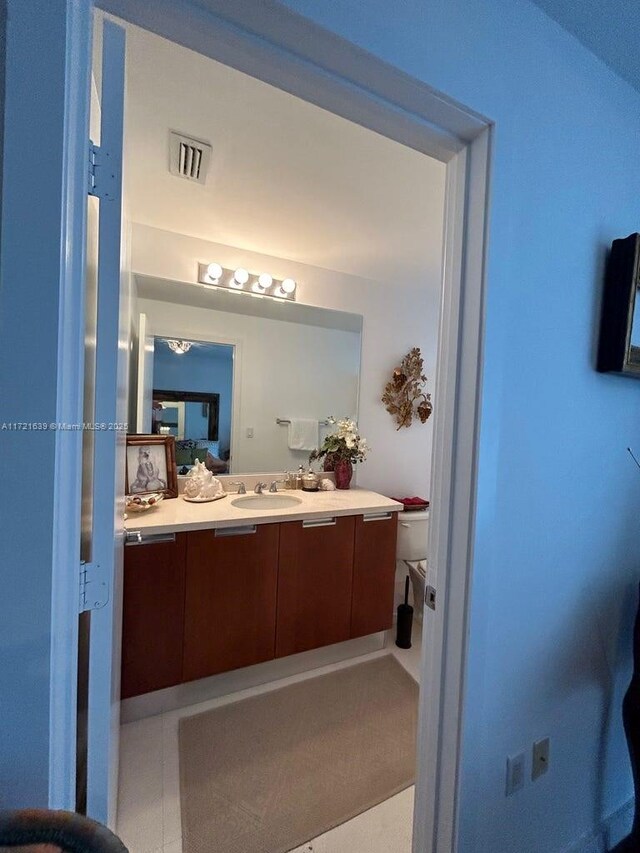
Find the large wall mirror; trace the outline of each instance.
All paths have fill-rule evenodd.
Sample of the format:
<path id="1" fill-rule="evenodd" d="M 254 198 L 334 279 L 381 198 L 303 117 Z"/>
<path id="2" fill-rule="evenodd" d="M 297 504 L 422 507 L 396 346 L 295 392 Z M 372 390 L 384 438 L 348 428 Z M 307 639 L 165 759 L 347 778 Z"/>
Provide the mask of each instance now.
<path id="1" fill-rule="evenodd" d="M 361 350 L 362 316 L 297 304 L 286 304 L 223 293 L 192 289 L 189 285 L 137 276 L 139 309 L 145 328 L 138 377 L 139 430 L 173 435 L 176 439 L 176 462 L 179 473 L 186 473 L 197 457 L 219 475 L 296 470 L 307 463 L 309 454 L 332 428 L 329 416 L 357 418 Z"/>

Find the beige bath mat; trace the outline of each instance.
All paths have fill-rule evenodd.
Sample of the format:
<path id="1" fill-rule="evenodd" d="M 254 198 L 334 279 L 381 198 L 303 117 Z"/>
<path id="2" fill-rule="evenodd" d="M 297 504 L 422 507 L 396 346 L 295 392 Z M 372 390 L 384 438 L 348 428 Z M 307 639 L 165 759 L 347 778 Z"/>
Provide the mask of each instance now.
<path id="1" fill-rule="evenodd" d="M 184 853 L 286 853 L 414 784 L 418 686 L 391 654 L 377 659 L 316 677 L 181 720 L 179 729 L 180 777 Z"/>

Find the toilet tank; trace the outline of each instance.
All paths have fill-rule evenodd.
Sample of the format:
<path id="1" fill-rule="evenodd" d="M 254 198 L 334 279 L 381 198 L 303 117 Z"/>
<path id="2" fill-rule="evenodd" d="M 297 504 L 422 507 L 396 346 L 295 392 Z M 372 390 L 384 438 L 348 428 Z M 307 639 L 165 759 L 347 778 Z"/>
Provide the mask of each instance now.
<path id="1" fill-rule="evenodd" d="M 429 509 L 417 511 L 405 511 L 398 513 L 397 559 L 414 561 L 426 559 L 428 542 L 429 526 Z"/>

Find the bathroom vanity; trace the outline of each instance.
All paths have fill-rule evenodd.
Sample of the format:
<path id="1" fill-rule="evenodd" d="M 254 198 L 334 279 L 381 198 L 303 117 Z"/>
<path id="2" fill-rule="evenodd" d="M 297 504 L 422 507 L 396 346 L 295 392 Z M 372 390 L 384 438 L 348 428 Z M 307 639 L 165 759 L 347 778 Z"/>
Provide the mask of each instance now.
<path id="1" fill-rule="evenodd" d="M 387 630 L 392 626 L 396 551 L 397 516 L 403 505 L 364 488 L 346 491 L 318 492 L 285 491 L 278 495 L 295 497 L 295 501 L 265 501 L 240 500 L 235 494 L 211 503 L 193 504 L 179 498 L 167 501 L 149 513 L 126 519 L 127 545 L 125 549 L 122 660 L 122 699 Z"/>

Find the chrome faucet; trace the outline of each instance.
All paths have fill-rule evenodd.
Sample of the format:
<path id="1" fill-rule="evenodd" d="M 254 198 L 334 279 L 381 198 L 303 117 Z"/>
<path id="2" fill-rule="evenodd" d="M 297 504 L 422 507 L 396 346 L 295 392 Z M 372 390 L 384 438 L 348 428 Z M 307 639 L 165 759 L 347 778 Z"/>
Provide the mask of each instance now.
<path id="1" fill-rule="evenodd" d="M 233 486 L 237 486 L 237 494 L 242 495 L 246 494 L 246 487 L 244 482 L 243 482 L 237 481 L 239 482 L 230 482 L 229 486 L 230 485 Z"/>
<path id="2" fill-rule="evenodd" d="M 263 494 L 263 490 L 267 487 L 267 483 L 262 482 L 258 482 L 255 487 L 254 490 L 255 494 L 259 495 Z"/>
<path id="3" fill-rule="evenodd" d="M 272 481 L 269 487 L 269 492 L 272 493 L 277 493 L 278 491 L 278 484 L 284 484 L 288 481 L 285 479 L 280 479 Z"/>

